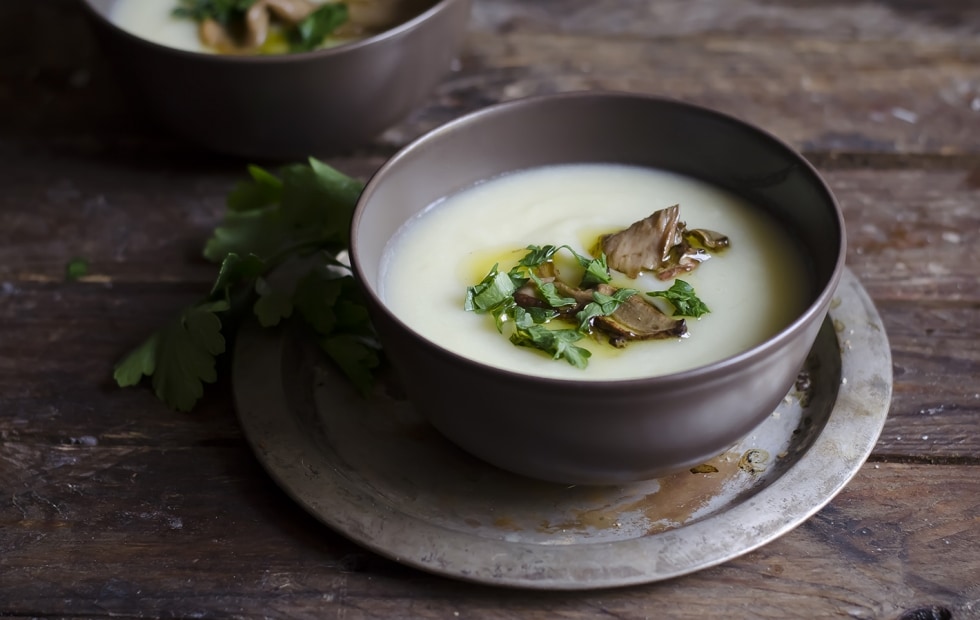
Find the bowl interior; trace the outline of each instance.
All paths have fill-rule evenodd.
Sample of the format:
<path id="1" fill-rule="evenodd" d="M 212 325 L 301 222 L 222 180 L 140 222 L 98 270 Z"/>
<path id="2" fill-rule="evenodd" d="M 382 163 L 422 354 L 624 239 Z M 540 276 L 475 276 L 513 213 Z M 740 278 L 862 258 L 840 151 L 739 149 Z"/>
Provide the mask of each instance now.
<path id="1" fill-rule="evenodd" d="M 386 244 L 404 223 L 429 205 L 464 188 L 505 173 L 540 166 L 569 163 L 617 163 L 665 169 L 712 183 L 765 208 L 795 236 L 812 276 L 811 304 L 816 302 L 836 280 L 843 263 L 844 233 L 841 213 L 834 197 L 814 169 L 794 150 L 766 132 L 728 116 L 707 109 L 667 99 L 609 93 L 574 93 L 523 100 L 486 109 L 435 130 L 396 155 L 372 178 L 360 200 L 353 229 L 352 253 L 361 278 L 371 294 L 378 295 L 382 254 Z"/>
<path id="2" fill-rule="evenodd" d="M 314 55 L 331 54 L 364 44 L 375 39 L 389 37 L 404 29 L 412 27 L 417 21 L 425 19 L 428 13 L 439 10 L 440 6 L 449 3 L 454 0 L 402 0 L 410 5 L 401 12 L 404 19 L 381 31 L 344 44 L 310 52 L 269 55 L 237 55 L 201 54 L 205 57 L 238 63 L 243 62 L 258 61 L 263 63 L 272 61 L 277 62 Z M 112 20 L 112 9 L 119 0 L 82 0 L 95 15 L 111 27 L 127 34 L 131 34 Z M 132 35 L 141 40 L 156 45 L 160 44 Z M 165 49 L 177 50 L 164 45 L 159 46 Z"/>

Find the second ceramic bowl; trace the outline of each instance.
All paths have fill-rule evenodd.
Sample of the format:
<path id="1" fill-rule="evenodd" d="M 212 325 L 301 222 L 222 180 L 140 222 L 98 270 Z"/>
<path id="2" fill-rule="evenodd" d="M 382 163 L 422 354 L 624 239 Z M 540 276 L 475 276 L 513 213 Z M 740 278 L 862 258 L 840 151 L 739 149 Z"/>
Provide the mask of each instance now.
<path id="1" fill-rule="evenodd" d="M 197 144 L 216 151 L 257 159 L 301 159 L 308 156 L 336 154 L 364 144 L 401 120 L 429 96 L 449 67 L 463 40 L 468 21 L 470 0 L 432 0 L 429 7 L 413 18 L 373 37 L 331 48 L 310 52 L 272 56 L 229 56 L 182 51 L 144 40 L 118 27 L 108 18 L 115 0 L 84 0 L 98 28 L 108 54 L 125 82 L 133 89 L 137 103 L 174 132 Z"/>

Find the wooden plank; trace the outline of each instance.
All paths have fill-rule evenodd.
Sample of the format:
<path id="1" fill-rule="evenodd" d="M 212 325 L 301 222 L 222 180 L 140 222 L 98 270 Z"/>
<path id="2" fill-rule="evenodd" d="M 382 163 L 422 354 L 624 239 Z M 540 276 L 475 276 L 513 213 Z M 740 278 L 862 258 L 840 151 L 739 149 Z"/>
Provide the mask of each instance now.
<path id="1" fill-rule="evenodd" d="M 980 180 L 979 167 L 972 169 L 874 171 L 870 170 L 827 171 L 826 176 L 844 211 L 848 238 L 848 263 L 875 299 L 895 298 L 974 304 L 980 300 L 980 288 L 976 268 L 980 261 Z"/>
<path id="2" fill-rule="evenodd" d="M 980 590 L 975 550 L 980 541 L 980 478 L 974 468 L 869 464 L 829 507 L 793 532 L 755 552 L 721 566 L 662 584 L 591 593 L 527 593 L 467 585 L 417 572 L 361 550 L 299 511 L 261 472 L 241 446 L 132 451 L 99 445 L 54 447 L 47 454 L 48 463 L 61 462 L 12 494 L 13 501 L 0 505 L 0 519 L 6 535 L 0 541 L 0 597 L 6 613 L 42 615 L 226 615 L 249 609 L 293 617 L 374 617 L 585 618 L 603 614 L 626 618 L 648 618 L 651 609 L 671 609 L 671 617 L 781 618 L 846 617 L 872 619 L 895 618 L 910 610 L 935 606 L 950 610 L 954 618 L 974 618 Z M 930 501 L 907 495 L 911 486 Z"/>

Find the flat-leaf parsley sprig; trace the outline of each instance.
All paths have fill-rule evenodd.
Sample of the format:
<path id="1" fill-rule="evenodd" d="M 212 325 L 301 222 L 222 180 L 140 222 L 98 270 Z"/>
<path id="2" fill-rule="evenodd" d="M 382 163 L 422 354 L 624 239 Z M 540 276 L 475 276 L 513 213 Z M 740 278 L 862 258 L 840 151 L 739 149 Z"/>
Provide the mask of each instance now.
<path id="1" fill-rule="evenodd" d="M 370 390 L 374 370 L 380 365 L 380 346 L 348 266 L 340 258 L 349 246 L 349 222 L 364 184 L 311 157 L 308 164 L 287 165 L 276 175 L 254 165 L 248 168 L 250 179 L 239 184 L 228 196 L 226 215 L 204 247 L 204 257 L 221 265 L 214 285 L 205 298 L 181 311 L 173 320 L 155 332 L 116 365 L 114 377 L 119 386 L 132 386 L 149 376 L 156 397 L 175 409 L 189 412 L 203 394 L 204 384 L 217 380 L 216 359 L 226 351 L 230 329 L 238 318 L 252 314 L 262 327 L 272 327 L 291 317 L 307 323 L 318 345 L 363 394 Z M 286 262 L 305 258 L 307 267 L 293 285 L 269 278 L 271 272 Z"/>

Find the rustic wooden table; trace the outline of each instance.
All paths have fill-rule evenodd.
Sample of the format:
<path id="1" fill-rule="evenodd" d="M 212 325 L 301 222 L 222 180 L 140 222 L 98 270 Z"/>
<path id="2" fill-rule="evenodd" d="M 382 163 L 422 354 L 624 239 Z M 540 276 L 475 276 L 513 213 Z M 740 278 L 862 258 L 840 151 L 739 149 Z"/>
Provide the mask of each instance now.
<path id="1" fill-rule="evenodd" d="M 980 6 L 974 0 L 831 2 L 795 0 L 644 0 L 476 0 L 467 43 L 458 67 L 414 116 L 362 151 L 329 161 L 347 173 L 366 178 L 397 148 L 422 131 L 484 105 L 536 93 L 603 88 L 664 94 L 717 108 L 762 125 L 800 149 L 823 172 L 844 207 L 849 233 L 848 265 L 864 283 L 883 317 L 894 355 L 894 398 L 883 434 L 869 461 L 844 491 L 805 524 L 761 549 L 706 571 L 654 585 L 585 593 L 534 593 L 463 584 L 410 569 L 365 551 L 301 511 L 264 473 L 239 432 L 227 379 L 211 387 L 196 414 L 173 414 L 144 389 L 118 390 L 110 380 L 112 366 L 121 354 L 209 286 L 215 270 L 199 258 L 200 246 L 222 213 L 225 193 L 243 174 L 243 162 L 203 153 L 162 133 L 130 107 L 74 1 L 0 2 L 0 609 L 0 616 L 217 616 L 432 618 L 602 617 L 980 619 Z M 90 261 L 89 276 L 66 282 L 65 265 L 75 256 Z"/>

